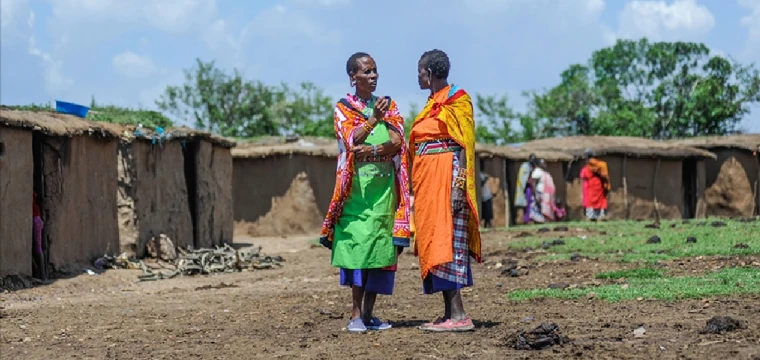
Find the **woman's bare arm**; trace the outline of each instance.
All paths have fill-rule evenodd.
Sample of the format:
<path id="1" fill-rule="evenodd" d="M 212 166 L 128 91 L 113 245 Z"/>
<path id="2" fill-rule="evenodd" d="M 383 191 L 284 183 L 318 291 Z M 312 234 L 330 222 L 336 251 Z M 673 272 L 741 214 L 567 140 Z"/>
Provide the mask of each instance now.
<path id="1" fill-rule="evenodd" d="M 356 145 L 362 144 L 366 140 L 370 133 L 364 127 L 360 126 L 354 133 L 353 140 L 353 144 Z M 369 125 L 373 127 L 379 122 L 373 114 L 368 120 Z"/>

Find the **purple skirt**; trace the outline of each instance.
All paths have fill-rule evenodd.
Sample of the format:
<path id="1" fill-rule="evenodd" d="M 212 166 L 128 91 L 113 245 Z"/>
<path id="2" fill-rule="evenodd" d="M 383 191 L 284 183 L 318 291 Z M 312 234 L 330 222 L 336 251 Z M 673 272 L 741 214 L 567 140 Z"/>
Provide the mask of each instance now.
<path id="1" fill-rule="evenodd" d="M 424 294 L 432 294 L 443 291 L 448 291 L 457 290 L 461 289 L 465 287 L 469 287 L 473 285 L 473 281 L 472 272 L 470 265 L 468 263 L 467 270 L 467 284 L 459 284 L 459 283 L 441 278 L 430 273 L 428 275 L 423 282 L 423 290 Z"/>
<path id="2" fill-rule="evenodd" d="M 359 269 L 353 270 L 340 268 L 340 286 L 355 286 L 361 288 L 368 292 L 372 292 L 384 295 L 392 295 L 395 282 L 395 271 L 391 271 L 379 269 Z"/>
<path id="3" fill-rule="evenodd" d="M 525 192 L 525 196 L 527 201 L 527 205 L 524 212 L 523 217 L 523 224 L 527 224 L 531 221 L 530 212 L 531 204 L 533 201 L 533 192 L 530 186 L 526 186 Z"/>

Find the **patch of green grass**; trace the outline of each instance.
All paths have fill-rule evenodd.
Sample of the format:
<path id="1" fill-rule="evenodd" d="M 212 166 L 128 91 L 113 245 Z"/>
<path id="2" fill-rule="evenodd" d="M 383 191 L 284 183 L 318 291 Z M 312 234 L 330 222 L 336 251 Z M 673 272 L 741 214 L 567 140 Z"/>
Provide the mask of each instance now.
<path id="1" fill-rule="evenodd" d="M 713 227 L 709 224 L 718 219 L 694 220 L 685 225 L 680 221 L 663 221 L 660 229 L 644 228 L 650 222 L 618 221 L 595 223 L 582 222 L 562 224 L 551 224 L 586 229 L 592 232 L 583 237 L 573 236 L 564 238 L 566 244 L 549 248 L 546 255 L 538 260 L 548 260 L 567 259 L 574 253 L 594 258 L 625 262 L 650 262 L 680 258 L 703 256 L 728 255 L 748 255 L 760 253 L 760 222 L 745 223 L 731 220 L 722 220 L 728 225 L 724 227 Z M 552 238 L 533 236 L 509 243 L 508 247 L 513 249 L 540 248 L 543 242 Z M 540 225 L 518 227 L 519 231 L 534 232 Z M 654 235 L 660 236 L 661 242 L 657 244 L 647 244 L 647 240 Z M 698 241 L 693 244 L 686 244 L 687 237 L 695 237 Z M 739 243 L 747 244 L 749 248 L 734 248 Z M 565 233 L 553 231 L 552 235 L 559 237 Z M 706 225 L 698 226 L 701 221 L 707 221 Z"/>
<path id="2" fill-rule="evenodd" d="M 685 299 L 697 299 L 714 296 L 735 295 L 755 293 L 760 293 L 760 269 L 746 268 L 729 268 L 708 275 L 697 277 L 690 277 L 630 278 L 626 287 L 619 285 L 606 285 L 581 289 L 539 289 L 517 290 L 511 292 L 507 295 L 512 300 L 521 301 L 540 298 L 577 299 L 594 292 L 597 298 L 613 302 L 640 298 L 670 301 Z"/>
<path id="3" fill-rule="evenodd" d="M 663 273 L 658 270 L 650 268 L 639 268 L 635 269 L 618 270 L 605 272 L 596 274 L 596 279 L 650 279 L 659 278 L 663 277 Z"/>

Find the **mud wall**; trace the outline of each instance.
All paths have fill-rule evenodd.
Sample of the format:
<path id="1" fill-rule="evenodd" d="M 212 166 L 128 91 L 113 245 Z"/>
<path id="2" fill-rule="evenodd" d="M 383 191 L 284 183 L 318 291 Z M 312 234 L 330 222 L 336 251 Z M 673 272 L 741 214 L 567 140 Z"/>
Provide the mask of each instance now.
<path id="1" fill-rule="evenodd" d="M 702 160 L 697 162 L 696 185 L 696 205 L 695 218 L 703 218 L 707 217 L 707 202 L 705 197 L 706 189 L 706 161 Z"/>
<path id="2" fill-rule="evenodd" d="M 493 214 L 492 225 L 495 227 L 504 227 L 508 225 L 507 192 L 506 166 L 507 160 L 501 157 L 482 157 L 483 167 L 482 165 L 479 170 L 489 176 L 488 185 L 493 195 L 492 201 L 493 209 Z M 482 203 L 482 192 L 477 193 Z M 480 179 L 478 174 L 477 180 Z"/>
<path id="3" fill-rule="evenodd" d="M 319 229 L 331 200 L 335 184 L 336 158 L 295 154 L 291 155 L 279 155 L 262 158 L 234 158 L 233 186 L 234 192 L 234 210 L 235 220 L 255 223 L 247 232 L 260 236 L 268 236 L 300 232 L 312 232 Z"/>
<path id="4" fill-rule="evenodd" d="M 42 239 L 47 243 L 49 262 L 55 271 L 66 271 L 67 266 L 79 263 L 89 263 L 96 258 L 107 253 L 116 253 L 119 249 L 119 230 L 117 218 L 117 174 L 117 140 L 108 140 L 86 136 L 76 136 L 72 138 L 52 137 L 44 138 L 42 146 L 42 157 L 45 226 Z"/>
<path id="5" fill-rule="evenodd" d="M 32 276 L 32 244 L 33 240 L 32 225 L 33 171 L 32 132 L 5 127 L 0 127 L 0 277 L 8 275 Z"/>
<path id="6" fill-rule="evenodd" d="M 710 150 L 718 156 L 716 160 L 705 160 L 705 167 L 706 182 L 705 199 L 707 206 L 707 216 L 746 217 L 756 214 L 756 208 L 758 181 L 758 163 L 753 153 L 747 150 L 719 148 Z"/>
<path id="7" fill-rule="evenodd" d="M 129 143 L 120 143 L 119 148 L 118 166 L 119 178 L 118 203 L 120 250 L 140 258 L 144 256 L 146 243 L 154 236 L 164 233 L 178 246 L 186 247 L 194 245 L 193 225 L 190 211 L 189 196 L 185 177 L 182 144 L 177 141 L 166 142 L 159 146 L 145 141 L 137 141 Z"/>
<path id="8" fill-rule="evenodd" d="M 664 219 L 681 219 L 684 200 L 682 177 L 682 162 L 678 160 L 671 160 L 661 159 L 658 172 L 657 179 L 654 178 L 658 160 L 650 158 L 638 158 L 613 155 L 600 157 L 608 164 L 612 189 L 608 196 L 608 219 L 654 219 L 656 215 L 654 198 L 656 193 L 660 217 Z M 582 184 L 579 174 L 585 162 L 577 161 L 572 164 L 567 185 L 567 199 L 569 216 L 573 219 L 584 219 L 584 210 L 582 204 Z M 623 180 L 624 172 L 627 180 L 628 207 L 626 211 L 625 192 L 623 185 Z"/>
<path id="9" fill-rule="evenodd" d="M 195 227 L 196 235 L 196 246 L 203 247 L 211 247 L 233 242 L 233 230 L 234 226 L 232 180 L 233 170 L 230 149 L 214 145 L 207 141 L 203 140 L 197 143 L 196 162 L 196 203 L 197 215 Z"/>

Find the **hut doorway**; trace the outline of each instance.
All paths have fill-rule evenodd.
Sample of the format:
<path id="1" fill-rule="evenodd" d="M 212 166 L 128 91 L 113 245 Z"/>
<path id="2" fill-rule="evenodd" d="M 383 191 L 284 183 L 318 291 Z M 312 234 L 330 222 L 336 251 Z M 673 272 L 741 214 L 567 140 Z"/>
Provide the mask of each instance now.
<path id="1" fill-rule="evenodd" d="M 183 144 L 184 175 L 188 194 L 188 204 L 190 212 L 192 224 L 193 241 L 192 242 L 194 248 L 199 248 L 200 242 L 197 223 L 198 219 L 198 193 L 197 189 L 198 185 L 198 178 L 197 157 L 199 149 L 199 142 L 187 140 Z"/>
<path id="2" fill-rule="evenodd" d="M 697 159 L 687 158 L 682 161 L 682 187 L 684 193 L 682 218 L 689 219 L 696 217 L 697 201 Z"/>
<path id="3" fill-rule="evenodd" d="M 46 255 L 48 254 L 46 242 L 44 240 L 44 223 L 45 219 L 44 214 L 44 206 L 43 171 L 42 167 L 44 135 L 38 132 L 33 132 L 32 137 L 33 173 L 33 190 L 34 194 L 33 201 L 36 206 L 35 213 L 38 211 L 42 222 L 38 222 L 38 219 L 33 219 L 31 231 L 33 232 L 31 248 L 32 256 L 32 264 L 33 278 L 47 280 L 47 265 L 48 259 Z"/>

